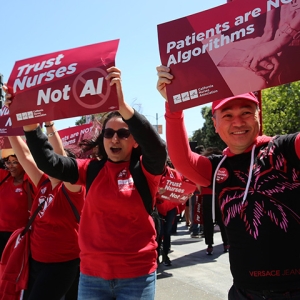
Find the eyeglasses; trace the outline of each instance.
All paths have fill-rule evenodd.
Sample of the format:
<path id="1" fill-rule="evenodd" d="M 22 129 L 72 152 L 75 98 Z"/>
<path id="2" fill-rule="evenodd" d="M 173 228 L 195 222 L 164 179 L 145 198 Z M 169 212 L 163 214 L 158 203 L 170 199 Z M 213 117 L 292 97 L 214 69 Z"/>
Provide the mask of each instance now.
<path id="1" fill-rule="evenodd" d="M 19 162 L 17 161 L 5 161 L 5 165 L 8 167 L 12 165 L 15 166 L 19 165 Z"/>
<path id="2" fill-rule="evenodd" d="M 104 129 L 103 130 L 103 134 L 104 138 L 110 139 L 112 139 L 116 132 L 119 139 L 125 139 L 129 137 L 130 135 L 130 131 L 127 129 L 123 128 L 119 129 L 116 131 L 111 128 L 106 128 Z"/>

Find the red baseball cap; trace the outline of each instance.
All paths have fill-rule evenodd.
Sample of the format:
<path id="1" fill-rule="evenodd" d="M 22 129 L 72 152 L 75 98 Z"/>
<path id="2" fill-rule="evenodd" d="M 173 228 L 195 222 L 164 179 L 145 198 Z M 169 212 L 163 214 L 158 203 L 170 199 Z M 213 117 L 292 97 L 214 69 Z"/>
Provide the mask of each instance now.
<path id="1" fill-rule="evenodd" d="M 212 104 L 212 114 L 214 114 L 216 110 L 221 108 L 221 107 L 227 103 L 232 100 L 241 99 L 245 99 L 253 102 L 257 104 L 258 106 L 259 102 L 254 93 L 250 92 L 251 93 L 247 93 L 238 95 L 215 101 Z"/>

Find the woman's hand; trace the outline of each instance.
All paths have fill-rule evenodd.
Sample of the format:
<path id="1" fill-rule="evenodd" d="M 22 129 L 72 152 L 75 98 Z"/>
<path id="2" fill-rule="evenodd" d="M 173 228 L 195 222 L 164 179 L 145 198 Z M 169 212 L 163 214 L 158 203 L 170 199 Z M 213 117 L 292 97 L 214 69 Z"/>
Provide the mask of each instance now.
<path id="1" fill-rule="evenodd" d="M 121 81 L 121 71 L 117 68 L 114 66 L 107 69 L 108 74 L 105 79 L 109 81 L 110 81 L 110 86 L 116 85 L 118 99 L 119 105 L 123 105 L 124 104 L 124 100 L 122 88 Z"/>
<path id="2" fill-rule="evenodd" d="M 111 86 L 115 84 L 116 85 L 117 95 L 118 97 L 119 111 L 123 118 L 126 120 L 130 119 L 133 115 L 134 114 L 134 110 L 130 105 L 125 102 L 122 89 L 121 78 L 121 71 L 117 68 L 114 66 L 107 69 L 108 74 L 105 79 L 110 81 L 110 86 Z"/>

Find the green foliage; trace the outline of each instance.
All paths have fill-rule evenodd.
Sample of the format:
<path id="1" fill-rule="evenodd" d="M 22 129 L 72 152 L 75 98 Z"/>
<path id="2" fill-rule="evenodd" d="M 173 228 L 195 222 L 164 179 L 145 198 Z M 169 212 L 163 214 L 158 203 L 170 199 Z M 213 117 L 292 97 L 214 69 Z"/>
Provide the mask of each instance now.
<path id="1" fill-rule="evenodd" d="M 295 82 L 279 86 L 267 89 L 262 91 L 262 126 L 263 134 L 270 136 L 281 134 L 287 134 L 296 132 L 300 131 L 300 81 Z"/>
<path id="2" fill-rule="evenodd" d="M 215 133 L 215 130 L 212 119 L 212 112 L 211 107 L 206 106 L 202 108 L 201 113 L 204 120 L 205 120 L 202 128 L 195 131 L 194 132 L 192 138 L 189 140 L 193 141 L 197 141 L 197 145 L 203 145 L 205 148 L 210 147 L 217 147 L 222 150 L 226 147 L 225 143 L 222 141 L 218 134 Z"/>
<path id="3" fill-rule="evenodd" d="M 300 81 L 291 83 L 267 89 L 262 91 L 262 130 L 263 134 L 270 136 L 282 134 L 288 134 L 300 131 Z M 210 106 L 203 107 L 201 113 L 204 120 L 203 127 L 195 131 L 189 141 L 197 141 L 197 145 L 203 145 L 205 148 L 213 146 L 223 149 L 226 147 L 225 143 L 220 139 L 219 135 L 215 133 L 213 122 L 211 118 L 212 115 Z"/>
<path id="4" fill-rule="evenodd" d="M 93 114 L 91 120 L 92 118 L 92 121 L 96 120 L 100 121 L 103 115 L 105 115 L 105 113 L 99 113 L 97 114 Z M 82 116 L 79 120 L 76 120 L 75 125 L 79 125 L 86 124 L 86 116 Z"/>
<path id="5" fill-rule="evenodd" d="M 76 120 L 75 125 L 81 125 L 86 123 L 86 116 L 82 116 L 79 120 Z"/>

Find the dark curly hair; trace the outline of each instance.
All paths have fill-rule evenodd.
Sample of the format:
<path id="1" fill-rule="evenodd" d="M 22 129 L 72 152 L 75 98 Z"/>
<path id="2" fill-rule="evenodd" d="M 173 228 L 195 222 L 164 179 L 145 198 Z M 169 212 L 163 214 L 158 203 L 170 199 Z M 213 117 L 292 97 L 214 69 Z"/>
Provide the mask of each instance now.
<path id="1" fill-rule="evenodd" d="M 70 149 L 64 148 L 64 150 L 67 156 L 69 157 L 76 158 L 76 156 Z"/>
<path id="2" fill-rule="evenodd" d="M 103 131 L 106 127 L 107 122 L 111 119 L 115 117 L 118 117 L 123 119 L 121 113 L 120 115 L 119 111 L 112 111 L 103 116 L 101 121 L 102 125 L 102 130 L 95 142 L 95 146 L 99 145 L 98 146 L 98 155 L 103 159 L 108 159 L 107 154 L 105 151 L 103 140 L 104 139 L 103 135 Z M 132 150 L 131 159 L 134 155 L 134 157 L 139 157 L 141 154 L 141 150 L 139 146 L 137 148 L 133 148 Z"/>

